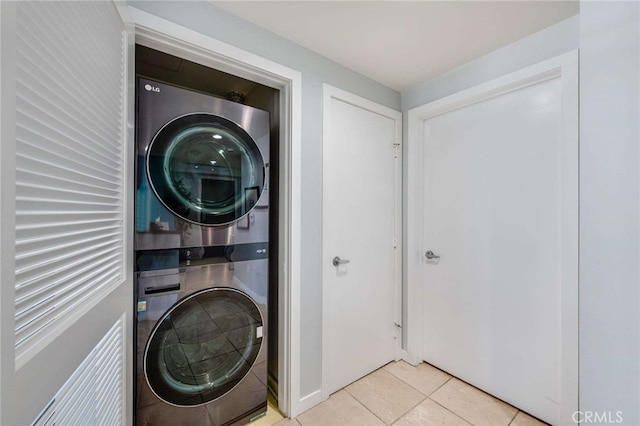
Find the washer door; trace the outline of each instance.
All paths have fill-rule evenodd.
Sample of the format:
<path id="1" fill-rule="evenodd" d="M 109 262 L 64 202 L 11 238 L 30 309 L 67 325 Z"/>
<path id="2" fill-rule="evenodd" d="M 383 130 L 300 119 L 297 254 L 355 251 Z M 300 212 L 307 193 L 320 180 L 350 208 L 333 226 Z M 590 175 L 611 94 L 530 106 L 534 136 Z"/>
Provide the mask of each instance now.
<path id="1" fill-rule="evenodd" d="M 166 124 L 156 135 L 148 148 L 147 157 L 147 174 L 152 188 L 162 203 L 176 215 L 188 221 L 203 225 L 223 225 L 236 221 L 245 215 L 254 207 L 263 191 L 265 176 L 265 164 L 259 149 L 255 142 L 246 131 L 236 124 L 222 117 L 211 114 L 199 113 L 179 117 Z"/>
<path id="2" fill-rule="evenodd" d="M 227 288 L 210 288 L 194 294 L 180 301 L 170 309 L 156 325 L 147 343 L 144 358 L 144 372 L 150 388 L 162 400 L 174 405 L 183 406 L 200 405 L 219 398 L 231 390 L 243 379 L 257 358 L 262 342 L 262 317 L 255 303 L 242 292 Z"/>

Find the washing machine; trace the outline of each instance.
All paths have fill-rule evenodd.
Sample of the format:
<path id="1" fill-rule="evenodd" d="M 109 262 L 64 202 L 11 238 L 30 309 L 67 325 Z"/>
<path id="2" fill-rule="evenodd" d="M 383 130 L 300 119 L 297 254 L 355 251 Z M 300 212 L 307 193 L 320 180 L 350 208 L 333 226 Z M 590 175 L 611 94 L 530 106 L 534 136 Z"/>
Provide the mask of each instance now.
<path id="1" fill-rule="evenodd" d="M 267 326 L 269 210 L 268 201 L 269 115 L 265 111 L 159 82 L 140 78 L 137 82 L 137 157 L 135 210 L 136 320 L 136 423 L 140 425 L 214 425 L 243 424 L 265 413 L 267 404 Z"/>
<path id="2" fill-rule="evenodd" d="M 264 414 L 267 408 L 267 299 L 268 243 L 256 243 L 247 245 L 205 247 L 196 260 L 191 259 L 191 249 L 138 252 L 136 280 L 138 289 L 137 306 L 137 372 L 136 425 L 215 425 L 244 424 Z"/>

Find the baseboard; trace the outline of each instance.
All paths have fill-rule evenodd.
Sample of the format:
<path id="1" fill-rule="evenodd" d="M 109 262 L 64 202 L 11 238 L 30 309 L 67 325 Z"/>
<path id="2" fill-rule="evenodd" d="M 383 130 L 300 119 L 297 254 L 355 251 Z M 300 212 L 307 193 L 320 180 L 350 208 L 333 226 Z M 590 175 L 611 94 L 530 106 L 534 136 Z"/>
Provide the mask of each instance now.
<path id="1" fill-rule="evenodd" d="M 422 362 L 422 360 L 418 357 L 411 353 L 405 350 L 401 350 L 400 353 L 401 359 L 414 366 L 416 366 Z"/>

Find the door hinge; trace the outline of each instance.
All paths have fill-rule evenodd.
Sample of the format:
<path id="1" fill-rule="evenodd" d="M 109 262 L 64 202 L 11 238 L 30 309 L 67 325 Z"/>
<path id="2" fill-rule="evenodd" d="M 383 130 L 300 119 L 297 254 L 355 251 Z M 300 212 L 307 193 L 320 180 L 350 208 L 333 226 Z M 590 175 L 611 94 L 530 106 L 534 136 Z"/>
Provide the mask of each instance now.
<path id="1" fill-rule="evenodd" d="M 395 159 L 399 158 L 400 146 L 402 145 L 398 142 L 393 142 L 392 144 L 394 151 L 394 157 Z"/>

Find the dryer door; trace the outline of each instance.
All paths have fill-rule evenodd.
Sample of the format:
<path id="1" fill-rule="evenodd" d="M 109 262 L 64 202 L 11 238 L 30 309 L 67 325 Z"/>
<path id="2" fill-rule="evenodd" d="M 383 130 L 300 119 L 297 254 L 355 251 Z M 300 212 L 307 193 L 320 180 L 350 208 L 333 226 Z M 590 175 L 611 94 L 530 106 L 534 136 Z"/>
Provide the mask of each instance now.
<path id="1" fill-rule="evenodd" d="M 176 215 L 188 221 L 203 225 L 223 225 L 236 221 L 248 213 L 256 204 L 263 191 L 265 179 L 265 164 L 258 146 L 245 130 L 235 123 L 217 115 L 200 113 L 181 116 L 167 123 L 155 136 L 150 145 L 146 156 L 148 177 L 152 188 L 162 203 Z"/>
<path id="2" fill-rule="evenodd" d="M 145 348 L 144 363 L 145 376 L 150 388 L 160 399 L 174 405 L 183 406 L 200 405 L 219 398 L 238 385 L 256 361 L 262 342 L 262 318 L 257 306 L 245 293 L 229 288 L 211 288 L 193 294 L 174 305 L 155 326 Z"/>

